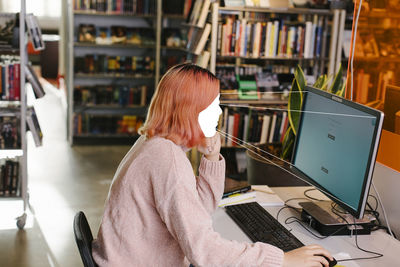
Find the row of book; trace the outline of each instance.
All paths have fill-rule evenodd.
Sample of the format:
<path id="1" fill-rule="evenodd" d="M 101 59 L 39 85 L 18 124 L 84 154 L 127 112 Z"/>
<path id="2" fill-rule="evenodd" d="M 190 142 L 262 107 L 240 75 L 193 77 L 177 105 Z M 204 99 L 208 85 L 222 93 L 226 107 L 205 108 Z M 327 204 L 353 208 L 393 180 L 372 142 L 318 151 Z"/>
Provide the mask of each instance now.
<path id="1" fill-rule="evenodd" d="M 252 86 L 254 91 L 256 91 L 261 99 L 280 99 L 285 96 L 281 93 L 290 90 L 290 86 L 293 80 L 294 75 L 290 73 L 286 73 L 272 72 L 271 69 L 264 68 L 260 66 L 252 64 L 244 64 L 239 66 L 227 65 L 216 65 L 216 75 L 220 82 L 220 86 L 221 90 L 227 90 L 242 89 L 241 86 L 249 90 Z M 238 99 L 237 95 L 225 93 L 220 98 L 231 99 Z"/>
<path id="2" fill-rule="evenodd" d="M 222 145 L 227 146 L 238 146 L 245 143 L 260 144 L 282 142 L 288 125 L 288 117 L 286 111 L 281 111 L 283 108 L 277 108 L 278 111 L 272 111 L 275 109 L 261 111 L 256 109 L 248 108 L 247 109 L 231 108 L 225 107 L 224 110 L 220 127 L 222 131 L 228 133 L 231 138 L 223 137 Z"/>
<path id="3" fill-rule="evenodd" d="M 87 114 L 79 114 L 74 115 L 74 135 L 97 135 L 101 136 L 108 135 L 120 135 L 124 136 L 129 135 L 137 135 L 139 129 L 142 125 L 144 120 L 142 117 L 136 116 L 127 115 L 121 116 L 98 116 Z"/>
<path id="4" fill-rule="evenodd" d="M 74 0 L 73 7 L 74 5 L 74 10 L 81 10 L 90 11 L 105 12 L 115 14 L 155 14 L 156 10 L 156 0 Z"/>
<path id="5" fill-rule="evenodd" d="M 155 37 L 154 30 L 150 28 L 135 28 L 122 26 L 98 27 L 92 24 L 80 24 L 78 28 L 78 33 L 77 40 L 80 42 L 86 42 L 100 44 L 104 45 L 119 44 L 144 45 L 149 45 L 147 46 L 155 45 Z"/>
<path id="6" fill-rule="evenodd" d="M 75 87 L 74 94 L 74 105 L 80 105 L 89 106 L 102 105 L 135 106 L 139 105 L 142 106 L 148 104 L 147 97 L 148 87 L 147 85 L 143 85 L 135 87 L 127 85 L 110 85 L 108 86 L 101 85 L 97 86 L 81 86 Z"/>
<path id="7" fill-rule="evenodd" d="M 154 59 L 149 56 L 141 57 L 143 56 L 109 56 L 101 54 L 89 54 L 82 57 L 75 57 L 75 73 L 112 73 L 114 72 L 130 74 L 134 73 L 137 74 L 151 74 L 154 72 L 155 64 Z"/>
<path id="8" fill-rule="evenodd" d="M 15 49 L 19 48 L 19 32 L 17 27 L 16 26 L 16 15 L 13 13 L 1 13 L 0 16 L 0 49 Z"/>
<path id="9" fill-rule="evenodd" d="M 6 58 L 2 57 L 4 58 L 0 58 L 0 96 L 2 100 L 15 101 L 19 101 L 21 93 L 20 86 L 20 62 L 18 57 L 10 58 Z"/>
<path id="10" fill-rule="evenodd" d="M 186 47 L 189 51 L 193 53 L 193 54 L 200 55 L 206 46 L 209 36 L 211 32 L 211 25 L 212 24 L 209 23 L 205 24 L 204 28 L 193 27 L 189 29 L 187 43 Z"/>
<path id="11" fill-rule="evenodd" d="M 19 101 L 21 92 L 20 87 L 20 63 L 19 56 L 6 55 L 2 55 L 0 58 L 0 99 L 10 101 Z M 36 98 L 42 98 L 45 94 L 43 88 L 40 83 L 36 74 L 31 65 L 27 64 L 25 67 L 25 74 L 27 81 L 31 84 Z"/>
<path id="12" fill-rule="evenodd" d="M 381 57 L 386 57 L 397 58 L 400 54 L 400 49 L 398 45 L 394 40 L 398 40 L 400 37 L 400 33 L 397 29 L 391 30 L 376 30 L 371 32 L 370 29 L 364 29 L 366 30 L 357 32 L 357 40 L 355 48 L 355 57 L 370 57 L 374 58 Z M 397 25 L 392 27 L 397 27 L 398 23 Z"/>
<path id="13" fill-rule="evenodd" d="M 223 24 L 218 24 L 218 34 L 217 45 L 218 53 L 222 56 L 236 56 L 256 58 L 262 57 L 266 58 L 283 57 L 290 57 L 310 58 L 324 56 L 327 52 L 326 46 L 327 44 L 327 32 L 323 30 L 326 22 L 323 16 L 314 15 L 313 19 L 304 21 L 278 20 L 274 20 L 262 22 L 258 21 L 249 21 L 245 19 L 236 20 L 234 16 L 227 16 Z"/>
<path id="14" fill-rule="evenodd" d="M 0 149 L 21 149 L 20 119 L 16 116 L 0 116 Z M 31 131 L 36 146 L 41 146 L 42 144 L 43 133 L 42 133 L 36 113 L 33 107 L 28 107 L 26 117 L 27 129 Z"/>
<path id="15" fill-rule="evenodd" d="M 211 4 L 211 0 L 193 0 L 193 2 L 191 3 L 189 12 L 187 18 L 187 22 L 191 25 L 195 25 L 196 27 L 203 28 L 205 25 L 209 11 Z"/>
<path id="16" fill-rule="evenodd" d="M 21 149 L 20 120 L 15 116 L 0 116 L 0 149 Z"/>
<path id="17" fill-rule="evenodd" d="M 0 13 L 0 49 L 19 49 L 19 27 L 18 16 L 14 13 Z M 26 30 L 28 31 L 30 39 L 32 43 L 33 49 L 37 51 L 39 50 L 43 50 L 45 46 L 42 37 L 41 30 L 39 26 L 37 18 L 32 14 L 26 14 L 25 20 L 26 22 Z"/>
<path id="18" fill-rule="evenodd" d="M 19 163 L 17 160 L 5 159 L 1 159 L 0 162 L 0 197 L 15 197 L 20 195 L 20 186 Z"/>

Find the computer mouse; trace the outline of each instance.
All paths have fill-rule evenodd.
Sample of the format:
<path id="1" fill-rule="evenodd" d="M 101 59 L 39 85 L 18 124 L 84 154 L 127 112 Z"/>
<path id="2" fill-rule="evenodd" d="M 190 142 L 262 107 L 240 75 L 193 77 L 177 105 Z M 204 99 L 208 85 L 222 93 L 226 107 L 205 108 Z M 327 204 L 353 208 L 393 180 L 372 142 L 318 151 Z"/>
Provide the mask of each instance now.
<path id="1" fill-rule="evenodd" d="M 329 267 L 332 267 L 336 265 L 337 263 L 336 259 L 334 257 L 333 260 L 331 260 L 327 257 L 323 255 L 319 254 L 315 256 L 321 256 L 325 258 L 328 262 L 329 263 Z"/>

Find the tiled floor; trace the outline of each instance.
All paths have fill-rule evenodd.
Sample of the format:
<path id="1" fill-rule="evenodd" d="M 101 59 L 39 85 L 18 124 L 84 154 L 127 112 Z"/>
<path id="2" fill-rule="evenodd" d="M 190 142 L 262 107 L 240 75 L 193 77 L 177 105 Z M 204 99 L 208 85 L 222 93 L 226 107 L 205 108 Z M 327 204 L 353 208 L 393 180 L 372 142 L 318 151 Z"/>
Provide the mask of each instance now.
<path id="1" fill-rule="evenodd" d="M 103 209 L 103 204 L 106 198 L 111 180 L 120 160 L 128 150 L 129 146 L 78 146 L 71 147 L 66 140 L 66 121 L 65 100 L 60 92 L 48 85 L 45 89 L 47 94 L 43 99 L 36 100 L 34 104 L 44 135 L 43 146 L 38 148 L 34 147 L 33 140 L 29 135 L 28 156 L 29 187 L 31 210 L 33 214 L 28 215 L 27 225 L 24 230 L 18 230 L 13 219 L 22 213 L 22 207 L 14 207 L 21 204 L 17 202 L 0 201 L 0 266 L 13 267 L 33 266 L 37 267 L 56 266 L 82 266 L 74 238 L 72 226 L 74 214 L 81 209 L 85 212 L 94 235 L 97 233 Z"/>

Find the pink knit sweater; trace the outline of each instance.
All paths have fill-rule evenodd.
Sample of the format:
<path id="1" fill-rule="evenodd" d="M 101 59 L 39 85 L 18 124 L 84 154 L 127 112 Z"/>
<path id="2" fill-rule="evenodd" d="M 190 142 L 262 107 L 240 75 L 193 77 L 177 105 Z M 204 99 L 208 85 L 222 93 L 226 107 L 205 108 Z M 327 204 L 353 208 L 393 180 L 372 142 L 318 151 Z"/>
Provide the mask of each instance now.
<path id="1" fill-rule="evenodd" d="M 212 225 L 211 213 L 216 209 L 223 192 L 225 171 L 225 163 L 224 158 L 217 162 L 210 161 L 203 157 L 199 169 L 199 177 L 195 177 L 190 163 L 183 149 L 171 141 L 160 137 L 154 137 L 148 140 L 142 135 L 124 158 L 117 170 L 105 205 L 105 209 L 97 239 L 93 241 L 93 256 L 98 266 L 179 266 L 188 267 L 190 262 L 197 266 L 281 266 L 283 259 L 283 251 L 275 247 L 264 243 L 252 244 L 226 240 L 213 230 Z"/>

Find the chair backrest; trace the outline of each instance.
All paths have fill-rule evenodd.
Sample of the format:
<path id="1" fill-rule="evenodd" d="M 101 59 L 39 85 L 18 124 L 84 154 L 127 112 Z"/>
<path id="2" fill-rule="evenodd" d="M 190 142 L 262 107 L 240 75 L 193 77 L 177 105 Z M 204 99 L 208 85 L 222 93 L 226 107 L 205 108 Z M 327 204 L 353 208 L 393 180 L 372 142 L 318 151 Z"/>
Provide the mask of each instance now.
<path id="1" fill-rule="evenodd" d="M 86 218 L 85 214 L 80 210 L 74 217 L 74 222 L 73 226 L 75 238 L 81 257 L 83 263 L 85 267 L 97 267 L 97 266 L 92 257 L 92 244 L 93 238 L 91 230 Z"/>

